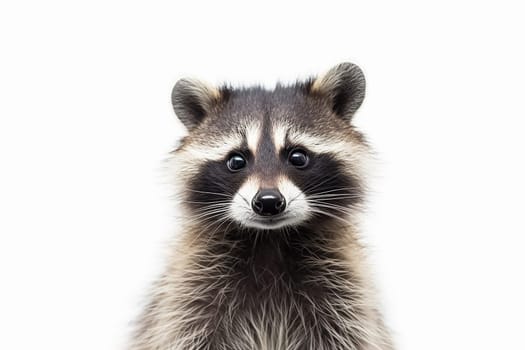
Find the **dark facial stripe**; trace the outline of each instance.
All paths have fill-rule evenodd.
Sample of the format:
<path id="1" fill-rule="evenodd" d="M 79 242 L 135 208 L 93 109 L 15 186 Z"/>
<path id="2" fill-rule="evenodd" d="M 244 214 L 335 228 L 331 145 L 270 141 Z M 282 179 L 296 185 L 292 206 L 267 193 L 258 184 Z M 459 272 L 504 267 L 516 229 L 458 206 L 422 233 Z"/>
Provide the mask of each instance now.
<path id="1" fill-rule="evenodd" d="M 318 211 L 327 212 L 338 217 L 345 216 L 351 206 L 362 202 L 363 198 L 363 190 L 357 178 L 348 172 L 345 168 L 344 164 L 329 154 L 317 154 L 309 153 L 309 162 L 306 168 L 302 169 L 297 169 L 289 165 L 287 175 L 292 182 L 302 190 L 312 207 Z M 281 157 L 286 158 L 292 148 L 289 147 L 281 152 Z M 322 216 L 326 218 L 328 216 L 317 213 L 314 217 Z"/>
<path id="2" fill-rule="evenodd" d="M 197 175 L 189 182 L 186 194 L 186 204 L 196 216 L 200 216 L 204 215 L 203 221 L 218 221 L 225 218 L 227 210 L 234 196 L 245 180 L 253 159 L 249 154 L 244 154 L 247 161 L 247 168 L 232 173 L 228 168 L 227 163 L 229 156 L 222 160 L 208 162 L 202 165 L 199 170 Z M 207 213 L 215 212 L 222 209 L 222 215 L 214 215 L 206 216 Z"/>

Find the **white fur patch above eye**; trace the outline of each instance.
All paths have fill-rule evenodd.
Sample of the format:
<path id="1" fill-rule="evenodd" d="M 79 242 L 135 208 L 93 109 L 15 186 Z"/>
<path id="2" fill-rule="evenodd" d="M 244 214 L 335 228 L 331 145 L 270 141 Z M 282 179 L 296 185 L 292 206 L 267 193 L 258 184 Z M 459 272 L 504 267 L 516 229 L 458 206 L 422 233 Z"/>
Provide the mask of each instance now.
<path id="1" fill-rule="evenodd" d="M 242 135 L 233 133 L 227 137 L 212 138 L 204 144 L 195 142 L 184 148 L 184 152 L 192 156 L 194 160 L 197 159 L 201 161 L 215 161 L 220 160 L 227 156 L 232 151 L 240 148 L 244 142 Z"/>
<path id="2" fill-rule="evenodd" d="M 336 157 L 341 156 L 345 156 L 356 151 L 363 150 L 362 146 L 351 141 L 328 135 L 319 136 L 314 134 L 296 131 L 290 124 L 282 123 L 273 126 L 273 139 L 275 148 L 277 153 L 285 147 L 287 142 L 289 142 L 294 145 L 300 145 L 315 153 L 322 154 L 331 154 Z"/>
<path id="3" fill-rule="evenodd" d="M 286 143 L 287 131 L 288 133 L 289 126 L 285 124 L 277 124 L 273 126 L 273 130 L 272 135 L 275 149 L 277 154 L 283 149 Z"/>
<path id="4" fill-rule="evenodd" d="M 262 131 L 262 129 L 260 123 L 253 123 L 247 126 L 246 127 L 246 140 L 249 150 L 253 153 L 251 154 L 256 154 L 258 144 L 259 144 L 260 139 Z"/>
<path id="5" fill-rule="evenodd" d="M 313 152 L 320 154 L 332 154 L 335 156 L 344 154 L 350 151 L 353 146 L 351 142 L 328 136 L 324 136 L 322 137 L 311 134 L 299 133 L 300 132 L 289 131 L 288 138 L 291 143 L 301 145 L 305 147 Z"/>
<path id="6" fill-rule="evenodd" d="M 184 152 L 189 154 L 196 159 L 204 161 L 215 161 L 223 159 L 230 153 L 237 150 L 240 150 L 243 146 L 246 143 L 251 152 L 255 153 L 260 140 L 262 130 L 259 122 L 252 122 L 243 127 L 241 127 L 237 130 L 232 130 L 230 134 L 226 135 L 211 135 L 207 140 L 199 139 L 194 141 L 186 146 L 183 151 Z"/>

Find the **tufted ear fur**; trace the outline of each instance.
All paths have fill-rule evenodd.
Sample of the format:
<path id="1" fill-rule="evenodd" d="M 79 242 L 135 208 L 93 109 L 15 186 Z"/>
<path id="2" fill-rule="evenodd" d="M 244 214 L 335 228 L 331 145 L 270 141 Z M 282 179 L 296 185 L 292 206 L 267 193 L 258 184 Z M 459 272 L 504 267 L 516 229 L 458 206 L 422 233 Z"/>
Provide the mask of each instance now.
<path id="1" fill-rule="evenodd" d="M 318 94 L 328 98 L 334 112 L 343 119 L 350 120 L 354 114 L 361 105 L 365 96 L 365 80 L 363 72 L 357 65 L 350 63 L 342 63 L 330 69 L 326 74 L 314 79 L 310 89 L 311 93 Z"/>
<path id="2" fill-rule="evenodd" d="M 191 79 L 182 79 L 177 82 L 172 91 L 172 103 L 176 114 L 179 119 L 186 127 L 190 131 L 202 122 L 203 120 L 210 112 L 221 100 L 223 94 L 220 89 L 208 85 L 200 81 Z"/>

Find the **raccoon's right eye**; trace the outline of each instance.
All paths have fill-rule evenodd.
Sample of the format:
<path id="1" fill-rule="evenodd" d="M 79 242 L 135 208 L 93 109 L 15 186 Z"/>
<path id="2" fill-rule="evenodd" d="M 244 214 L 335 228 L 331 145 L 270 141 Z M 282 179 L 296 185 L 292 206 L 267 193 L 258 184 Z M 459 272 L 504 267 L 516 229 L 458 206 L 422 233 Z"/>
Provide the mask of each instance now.
<path id="1" fill-rule="evenodd" d="M 240 170 L 246 166 L 246 160 L 242 155 L 238 154 L 234 154 L 228 159 L 227 164 L 227 166 L 230 171 L 235 172 Z"/>

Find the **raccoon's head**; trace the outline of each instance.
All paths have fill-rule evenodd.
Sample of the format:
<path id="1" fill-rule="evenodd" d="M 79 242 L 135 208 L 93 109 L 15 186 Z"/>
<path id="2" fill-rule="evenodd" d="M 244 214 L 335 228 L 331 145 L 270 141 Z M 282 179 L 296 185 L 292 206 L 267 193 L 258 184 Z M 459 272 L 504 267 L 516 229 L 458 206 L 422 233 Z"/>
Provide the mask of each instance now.
<path id="1" fill-rule="evenodd" d="M 207 223 L 207 227 L 237 225 L 244 228 L 269 230 L 312 223 L 316 225 L 326 221 L 345 221 L 362 199 L 363 191 L 363 166 L 368 150 L 363 136 L 350 125 L 352 117 L 361 104 L 365 94 L 365 81 L 361 70 L 354 64 L 342 63 L 321 76 L 287 86 L 278 85 L 272 90 L 255 87 L 233 89 L 229 87 L 215 88 L 194 80 L 180 80 L 173 89 L 172 100 L 176 114 L 188 129 L 189 134 L 174 153 L 172 165 L 177 168 L 175 175 L 182 200 L 194 222 Z"/>

